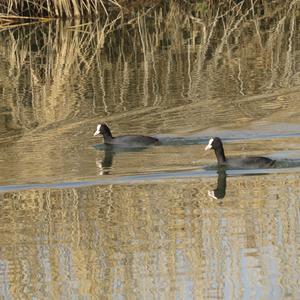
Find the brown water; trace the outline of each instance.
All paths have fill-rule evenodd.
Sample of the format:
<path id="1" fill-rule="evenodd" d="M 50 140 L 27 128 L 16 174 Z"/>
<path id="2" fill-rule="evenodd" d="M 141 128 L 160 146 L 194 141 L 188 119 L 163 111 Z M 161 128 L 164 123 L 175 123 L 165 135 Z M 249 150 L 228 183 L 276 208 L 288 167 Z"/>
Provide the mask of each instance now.
<path id="1" fill-rule="evenodd" d="M 300 183 L 300 82 L 299 6 L 291 5 L 289 10 L 281 11 L 267 24 L 243 21 L 226 36 L 220 23 L 216 28 L 207 25 L 206 39 L 201 26 L 195 21 L 188 24 L 168 17 L 164 21 L 159 10 L 128 25 L 112 28 L 97 24 L 54 23 L 4 31 L 0 37 L 0 96 L 0 298 L 7 299 L 278 299 L 299 299 Z M 234 155 L 264 155 L 278 160 L 275 168 L 217 171 L 213 152 L 203 152 L 210 135 L 224 138 L 226 154 Z M 158 137 L 163 145 L 144 149 L 123 149 L 105 150 L 102 138 L 92 136 L 98 122 L 107 122 L 115 135 L 139 133 Z M 218 199 L 211 198 L 213 189 Z"/>

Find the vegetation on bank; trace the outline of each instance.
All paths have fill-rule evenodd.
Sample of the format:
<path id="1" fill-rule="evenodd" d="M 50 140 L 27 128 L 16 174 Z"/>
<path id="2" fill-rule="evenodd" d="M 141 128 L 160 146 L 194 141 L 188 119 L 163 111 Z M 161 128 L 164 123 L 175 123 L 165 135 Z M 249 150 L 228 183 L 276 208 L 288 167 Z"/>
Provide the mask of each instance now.
<path id="1" fill-rule="evenodd" d="M 138 0 L 134 1 L 120 0 L 46 0 L 32 1 L 26 0 L 22 1 L 8 0 L 3 0 L 0 9 L 0 13 L 2 20 L 6 20 L 10 18 L 36 19 L 43 18 L 45 19 L 50 18 L 81 18 L 98 17 L 104 15 L 112 17 L 116 12 L 129 13 L 132 8 L 145 7 L 153 7 L 159 4 L 163 4 L 165 2 L 161 0 L 151 1 L 142 1 Z"/>
<path id="2" fill-rule="evenodd" d="M 272 1 L 264 0 L 158 0 L 38 0 L 26 0 L 22 1 L 8 0 L 2 0 L 0 7 L 0 31 L 15 27 L 32 24 L 34 22 L 39 23 L 46 22 L 56 19 L 65 19 L 82 20 L 79 22 L 94 22 L 98 20 L 107 24 L 122 26 L 127 24 L 136 23 L 140 16 L 148 15 L 151 19 L 151 12 L 159 10 L 163 18 L 169 20 L 179 16 L 181 20 L 184 19 L 183 26 L 189 23 L 197 23 L 203 25 L 216 26 L 220 23 L 224 23 L 224 28 L 229 23 L 234 24 L 235 28 L 239 26 L 241 21 L 245 20 L 263 23 L 267 25 L 273 23 L 273 18 L 277 18 L 278 14 L 289 14 L 289 12 L 299 2 L 296 0 L 276 0 Z"/>
<path id="3" fill-rule="evenodd" d="M 0 19 L 4 22 L 11 18 L 11 20 L 18 18 L 26 19 L 55 18 L 84 18 L 101 16 L 105 15 L 111 17 L 115 17 L 116 13 L 131 14 L 134 9 L 147 9 L 159 6 L 167 9 L 172 9 L 172 5 L 179 5 L 184 13 L 193 15 L 196 17 L 212 14 L 217 11 L 221 14 L 225 14 L 230 13 L 237 9 L 243 11 L 251 9 L 254 14 L 264 14 L 270 7 L 283 6 L 287 8 L 296 1 L 287 0 L 283 1 L 279 0 L 275 1 L 261 0 L 188 0 L 109 0 L 41 0 L 37 1 L 26 0 L 22 1 L 8 0 L 2 0 L 0 7 Z"/>

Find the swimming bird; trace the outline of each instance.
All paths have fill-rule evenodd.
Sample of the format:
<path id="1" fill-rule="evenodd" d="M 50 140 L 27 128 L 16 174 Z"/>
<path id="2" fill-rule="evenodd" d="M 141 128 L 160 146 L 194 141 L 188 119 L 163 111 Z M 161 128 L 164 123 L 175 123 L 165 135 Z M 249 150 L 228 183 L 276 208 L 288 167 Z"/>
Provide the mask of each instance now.
<path id="1" fill-rule="evenodd" d="M 220 166 L 239 168 L 259 168 L 270 167 L 274 165 L 275 162 L 276 161 L 266 157 L 261 157 L 253 156 L 237 158 L 228 158 L 226 157 L 221 139 L 218 137 L 211 137 L 208 144 L 205 148 L 205 150 L 213 149 L 215 152 L 219 167 Z"/>
<path id="2" fill-rule="evenodd" d="M 105 145 L 106 144 L 115 145 L 129 147 L 143 147 L 156 144 L 159 144 L 159 140 L 156 138 L 150 136 L 138 135 L 127 135 L 115 137 L 113 137 L 111 132 L 109 128 L 106 124 L 102 123 L 97 125 L 96 131 L 94 134 L 94 136 L 101 134 L 103 135 Z"/>

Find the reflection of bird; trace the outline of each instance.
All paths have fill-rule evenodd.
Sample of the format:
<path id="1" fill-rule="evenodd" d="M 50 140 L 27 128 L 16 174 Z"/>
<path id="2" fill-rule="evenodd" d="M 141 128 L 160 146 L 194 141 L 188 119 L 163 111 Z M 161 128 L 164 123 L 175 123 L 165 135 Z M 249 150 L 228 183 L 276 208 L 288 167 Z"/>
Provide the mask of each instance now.
<path id="1" fill-rule="evenodd" d="M 238 168 L 256 168 L 271 167 L 275 162 L 276 161 L 266 157 L 258 157 L 252 156 L 254 157 L 236 158 L 229 158 L 227 159 L 225 155 L 223 145 L 221 139 L 217 137 L 215 137 L 210 139 L 208 144 L 205 148 L 205 150 L 214 149 L 216 157 L 217 157 L 218 165 L 229 167 Z"/>
<path id="2" fill-rule="evenodd" d="M 218 172 L 218 175 L 217 188 L 212 191 L 208 191 L 208 195 L 213 198 L 216 199 L 221 199 L 225 197 L 226 191 L 226 179 L 227 175 L 224 169 L 220 169 Z"/>
<path id="3" fill-rule="evenodd" d="M 110 145 L 106 145 L 105 149 L 104 150 L 104 156 L 102 160 L 103 161 L 96 161 L 96 163 L 98 167 L 100 170 L 100 175 L 108 175 L 109 173 L 109 169 L 111 168 L 113 161 L 114 152 L 113 151 L 113 147 Z"/>
<path id="4" fill-rule="evenodd" d="M 129 147 L 142 147 L 159 143 L 158 139 L 153 137 L 140 135 L 127 135 L 115 137 L 113 137 L 109 128 L 106 124 L 99 124 L 97 127 L 96 131 L 94 134 L 94 136 L 101 134 L 102 134 L 104 139 L 104 143 L 107 144 L 117 145 Z"/>
<path id="5" fill-rule="evenodd" d="M 99 149 L 103 149 L 104 151 L 104 156 L 102 160 L 100 161 L 96 161 L 96 163 L 100 170 L 100 175 L 108 175 L 113 163 L 113 160 L 114 156 L 120 153 L 126 153 L 131 152 L 129 153 L 135 152 L 139 152 L 144 150 L 148 148 L 146 147 L 141 147 L 143 146 L 135 147 L 129 147 L 117 145 L 108 144 L 104 144 L 102 145 L 98 145 L 102 147 L 96 147 Z"/>

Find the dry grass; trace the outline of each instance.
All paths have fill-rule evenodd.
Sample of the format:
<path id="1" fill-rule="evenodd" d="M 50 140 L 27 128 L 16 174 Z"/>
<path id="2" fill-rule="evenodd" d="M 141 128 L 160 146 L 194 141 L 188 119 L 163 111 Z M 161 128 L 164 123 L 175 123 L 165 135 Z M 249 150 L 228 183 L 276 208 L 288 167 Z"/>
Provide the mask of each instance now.
<path id="1" fill-rule="evenodd" d="M 13 18 L 17 17 L 22 19 L 27 18 L 37 19 L 38 18 L 69 18 L 98 16 L 104 13 L 107 15 L 116 9 L 119 10 L 123 8 L 117 1 L 113 0 L 49 0 L 31 1 L 27 0 L 21 1 L 7 0 L 2 2 L 0 9 L 0 14 L 5 18 L 9 17 Z"/>
<path id="2" fill-rule="evenodd" d="M 253 17 L 260 14 L 264 14 L 273 7 L 280 6 L 287 6 L 292 5 L 298 1 L 274 1 L 258 0 L 245 1 L 229 0 L 224 1 L 214 0 L 200 0 L 196 1 L 188 0 L 171 0 L 167 1 L 159 0 L 136 0 L 132 1 L 124 0 L 42 0 L 36 1 L 26 0 L 22 1 L 8 0 L 1 1 L 0 12 L 1 19 L 14 18 L 18 17 L 22 19 L 27 18 L 37 19 L 42 18 L 85 18 L 105 15 L 113 19 L 116 13 L 121 11 L 125 14 L 131 14 L 132 10 L 145 9 L 156 6 L 160 6 L 170 11 L 175 5 L 179 8 L 181 12 L 190 15 L 197 17 L 203 17 L 204 15 L 211 19 L 218 11 L 218 17 L 222 17 L 226 15 L 235 15 L 249 11 Z"/>

